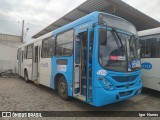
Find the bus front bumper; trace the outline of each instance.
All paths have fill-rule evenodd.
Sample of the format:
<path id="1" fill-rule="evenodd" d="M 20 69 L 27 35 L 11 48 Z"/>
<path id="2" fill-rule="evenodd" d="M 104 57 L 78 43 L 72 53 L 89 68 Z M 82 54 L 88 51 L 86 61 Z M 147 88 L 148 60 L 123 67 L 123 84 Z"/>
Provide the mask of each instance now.
<path id="1" fill-rule="evenodd" d="M 122 101 L 135 96 L 141 94 L 142 87 L 142 83 L 138 85 L 138 86 L 130 88 L 123 90 L 115 90 L 109 91 L 103 88 L 96 88 L 95 91 L 96 91 L 94 95 L 95 97 L 95 102 L 94 100 L 92 104 L 95 106 L 101 106 L 109 104 L 116 102 Z"/>

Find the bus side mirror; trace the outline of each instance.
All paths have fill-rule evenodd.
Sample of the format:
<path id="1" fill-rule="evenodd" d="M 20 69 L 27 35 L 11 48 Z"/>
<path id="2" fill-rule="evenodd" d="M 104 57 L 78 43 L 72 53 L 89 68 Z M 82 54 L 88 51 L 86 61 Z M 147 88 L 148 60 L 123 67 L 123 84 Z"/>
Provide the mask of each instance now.
<path id="1" fill-rule="evenodd" d="M 107 43 L 107 30 L 105 29 L 100 29 L 99 37 L 100 43 L 100 45 L 106 45 Z"/>

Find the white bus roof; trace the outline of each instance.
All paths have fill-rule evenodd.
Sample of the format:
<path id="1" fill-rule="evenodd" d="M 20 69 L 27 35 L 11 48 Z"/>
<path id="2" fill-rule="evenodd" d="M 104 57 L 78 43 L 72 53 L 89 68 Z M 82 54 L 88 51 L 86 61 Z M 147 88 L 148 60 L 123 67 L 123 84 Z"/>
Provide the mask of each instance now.
<path id="1" fill-rule="evenodd" d="M 26 46 L 30 44 L 35 43 L 46 38 L 50 37 L 52 34 L 52 32 L 50 32 L 36 39 L 32 39 L 24 44 L 18 47 L 20 48 Z"/>
<path id="2" fill-rule="evenodd" d="M 145 36 L 157 34 L 160 34 L 160 27 L 152 29 L 151 29 L 140 31 L 138 33 L 139 38 L 141 36 Z"/>

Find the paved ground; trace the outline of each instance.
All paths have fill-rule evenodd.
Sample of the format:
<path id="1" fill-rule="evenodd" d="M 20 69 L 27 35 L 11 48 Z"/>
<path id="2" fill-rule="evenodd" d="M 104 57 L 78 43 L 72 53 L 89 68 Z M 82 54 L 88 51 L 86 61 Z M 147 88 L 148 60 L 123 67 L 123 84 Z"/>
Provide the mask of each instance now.
<path id="1" fill-rule="evenodd" d="M 40 86 L 36 84 L 32 83 L 25 83 L 23 79 L 19 78 L 0 78 L 0 111 L 79 111 L 94 110 L 99 111 L 97 110 L 112 111 L 160 111 L 160 92 L 155 91 L 148 89 L 144 89 L 142 95 L 136 97 L 128 100 L 101 107 L 94 107 L 76 99 L 74 99 L 70 101 L 65 101 L 59 98 L 57 91 L 54 91 L 50 89 L 43 86 Z M 102 118 L 100 119 L 104 119 L 106 118 Z M 117 118 L 119 119 L 121 120 L 121 118 Z M 71 118 L 66 118 L 69 119 Z"/>

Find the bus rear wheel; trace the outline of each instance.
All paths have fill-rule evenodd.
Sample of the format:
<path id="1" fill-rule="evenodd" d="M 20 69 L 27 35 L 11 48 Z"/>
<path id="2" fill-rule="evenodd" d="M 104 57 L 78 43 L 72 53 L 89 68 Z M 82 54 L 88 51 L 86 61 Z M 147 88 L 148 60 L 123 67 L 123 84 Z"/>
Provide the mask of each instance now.
<path id="1" fill-rule="evenodd" d="M 69 99 L 68 92 L 68 88 L 65 78 L 62 76 L 61 76 L 58 81 L 59 81 L 58 84 L 58 93 L 63 100 L 68 100 Z"/>

